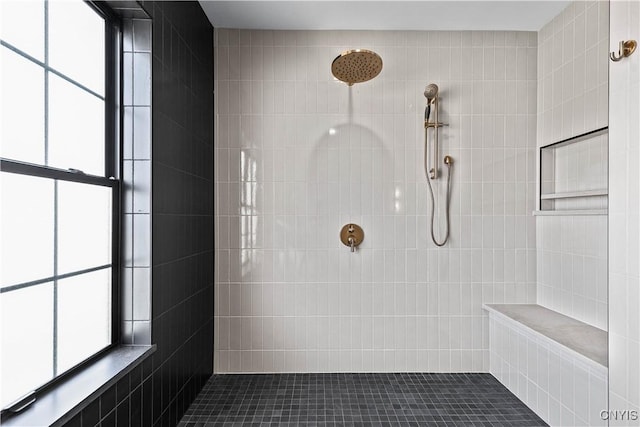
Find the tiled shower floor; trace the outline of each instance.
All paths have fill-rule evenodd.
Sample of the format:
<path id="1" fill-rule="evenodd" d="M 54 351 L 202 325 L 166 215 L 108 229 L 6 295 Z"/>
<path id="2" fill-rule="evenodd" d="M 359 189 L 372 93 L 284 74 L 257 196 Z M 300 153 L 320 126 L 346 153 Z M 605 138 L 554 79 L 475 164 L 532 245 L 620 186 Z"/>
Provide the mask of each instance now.
<path id="1" fill-rule="evenodd" d="M 510 426 L 542 426 L 547 425 L 490 374 L 262 374 L 258 375 L 215 375 L 210 379 L 180 422 L 179 427 L 248 426 L 252 425 L 279 426 L 318 426 L 333 425 L 356 426 L 453 426 L 457 425 Z"/>

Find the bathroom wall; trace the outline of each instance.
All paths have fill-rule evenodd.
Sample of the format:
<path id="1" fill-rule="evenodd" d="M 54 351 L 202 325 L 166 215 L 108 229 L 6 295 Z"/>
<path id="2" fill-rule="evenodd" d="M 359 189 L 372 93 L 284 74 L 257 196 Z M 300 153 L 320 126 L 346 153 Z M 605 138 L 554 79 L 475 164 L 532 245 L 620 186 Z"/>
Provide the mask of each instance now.
<path id="1" fill-rule="evenodd" d="M 144 4 L 153 18 L 152 147 L 152 306 L 152 342 L 158 346 L 153 361 L 153 420 L 156 425 L 176 425 L 212 373 L 213 295 L 213 193 L 213 85 L 213 29 L 198 2 L 171 2 L 155 1 Z"/>
<path id="2" fill-rule="evenodd" d="M 374 32 L 326 31 L 255 31 L 220 29 L 216 31 L 215 246 L 215 345 L 214 368 L 216 372 L 455 371 L 489 371 L 488 324 L 482 303 L 536 302 L 535 210 L 537 34 L 529 32 Z M 441 154 L 454 157 L 451 210 L 451 241 L 439 249 L 429 240 L 429 203 L 423 163 L 423 88 L 432 81 L 441 87 L 441 119 L 451 125 L 441 131 Z M 352 48 L 369 48 L 380 54 L 385 65 L 376 79 L 350 87 L 333 79 L 329 66 L 339 53 Z M 351 253 L 338 239 L 340 228 L 351 221 L 364 227 L 365 238 L 357 253 Z M 441 209 L 446 180 L 435 182 Z M 436 235 L 442 236 L 444 219 L 440 213 Z"/>
<path id="3" fill-rule="evenodd" d="M 134 237 L 134 254 L 136 242 L 141 241 L 151 245 L 151 343 L 157 345 L 157 350 L 152 356 L 99 396 L 69 422 L 68 426 L 175 426 L 212 373 L 213 297 L 213 202 L 213 121 L 213 30 L 198 2 L 146 2 L 140 2 L 152 20 L 152 66 L 151 97 L 152 121 L 151 154 L 152 193 L 151 202 L 152 230 L 141 228 Z M 117 4 L 128 9 L 139 5 Z M 134 328 L 134 343 L 139 342 Z M 150 40 L 143 40 L 146 47 Z"/>
<path id="4" fill-rule="evenodd" d="M 538 40 L 538 119 L 537 146 L 543 146 L 607 126 L 608 122 L 608 67 L 609 7 L 607 1 L 574 1 L 560 14 L 540 30 Z M 537 250 L 537 302 L 542 305 L 606 330 L 607 324 L 607 215 L 586 215 L 582 215 L 536 216 Z M 567 146 L 558 151 L 553 173 L 556 184 L 555 192 L 580 191 L 607 188 L 607 138 L 606 134 Z M 606 196 L 596 198 L 563 199 L 556 201 L 556 209 L 565 210 L 606 207 Z"/>
<path id="5" fill-rule="evenodd" d="M 609 265 L 609 298 L 610 302 L 609 321 L 610 410 L 620 412 L 611 414 L 611 425 L 640 425 L 640 371 L 638 365 L 640 358 L 640 156 L 639 142 L 640 138 L 640 55 L 637 50 L 633 55 L 619 62 L 610 62 L 610 151 L 611 167 L 609 173 L 610 186 L 609 245 L 610 254 Z M 617 53 L 619 41 L 634 39 L 639 41 L 638 32 L 640 25 L 640 4 L 635 1 L 611 1 L 611 34 L 609 50 Z M 631 416 L 622 414 L 626 411 L 634 411 Z"/>

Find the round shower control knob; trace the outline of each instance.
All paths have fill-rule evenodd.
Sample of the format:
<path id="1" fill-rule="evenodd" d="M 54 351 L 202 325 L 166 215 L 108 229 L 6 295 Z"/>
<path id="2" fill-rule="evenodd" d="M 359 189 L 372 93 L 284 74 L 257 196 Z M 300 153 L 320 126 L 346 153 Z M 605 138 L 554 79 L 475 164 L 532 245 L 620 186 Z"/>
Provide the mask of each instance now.
<path id="1" fill-rule="evenodd" d="M 351 249 L 353 253 L 362 242 L 364 238 L 364 233 L 361 227 L 356 224 L 351 223 L 343 226 L 340 233 L 340 238 L 343 244 Z"/>

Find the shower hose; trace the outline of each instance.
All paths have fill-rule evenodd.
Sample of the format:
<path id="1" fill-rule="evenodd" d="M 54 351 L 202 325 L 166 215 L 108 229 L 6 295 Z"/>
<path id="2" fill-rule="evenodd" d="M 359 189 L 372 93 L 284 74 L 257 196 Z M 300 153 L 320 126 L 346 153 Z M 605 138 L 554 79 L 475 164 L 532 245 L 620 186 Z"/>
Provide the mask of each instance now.
<path id="1" fill-rule="evenodd" d="M 452 163 L 445 163 L 447 167 L 447 185 L 445 206 L 446 226 L 446 233 L 443 241 L 439 243 L 434 234 L 435 199 L 428 168 L 428 128 L 425 126 L 425 138 L 424 161 L 424 168 L 430 196 L 431 200 L 430 229 L 431 237 L 434 244 L 440 247 L 444 246 L 448 240 L 450 231 L 450 217 L 449 213 L 450 197 L 451 171 Z M 425 110 L 425 124 L 428 120 L 430 115 L 430 106 L 429 104 Z M 434 132 L 437 132 L 437 128 L 434 128 Z"/>

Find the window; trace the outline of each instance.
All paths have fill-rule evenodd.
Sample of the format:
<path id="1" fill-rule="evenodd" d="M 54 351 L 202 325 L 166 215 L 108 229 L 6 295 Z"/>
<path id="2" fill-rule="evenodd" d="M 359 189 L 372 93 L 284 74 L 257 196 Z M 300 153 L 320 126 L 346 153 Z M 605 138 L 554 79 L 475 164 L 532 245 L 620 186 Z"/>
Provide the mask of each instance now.
<path id="1" fill-rule="evenodd" d="M 116 342 L 118 330 L 114 310 L 118 278 L 119 184 L 117 179 L 115 85 L 115 43 L 117 31 L 104 12 L 81 0 L 0 1 L 1 124 L 0 129 L 0 232 L 2 236 L 0 250 L 0 407 L 5 408 L 12 402 L 44 388 Z"/>

